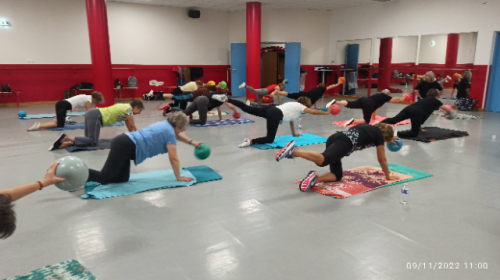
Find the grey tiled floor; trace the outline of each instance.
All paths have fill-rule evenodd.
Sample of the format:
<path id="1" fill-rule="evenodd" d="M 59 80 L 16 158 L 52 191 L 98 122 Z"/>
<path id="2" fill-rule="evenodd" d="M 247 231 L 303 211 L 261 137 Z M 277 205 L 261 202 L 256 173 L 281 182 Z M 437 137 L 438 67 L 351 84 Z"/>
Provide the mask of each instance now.
<path id="1" fill-rule="evenodd" d="M 191 147 L 179 144 L 180 164 L 185 167 L 207 164 L 222 175 L 224 179 L 183 188 L 168 189 L 103 200 L 83 200 L 79 198 L 82 192 L 68 193 L 52 187 L 33 194 L 17 202 L 18 229 L 10 239 L 0 241 L 0 278 L 9 277 L 65 260 L 77 259 L 99 279 L 396 279 L 498 279 L 500 258 L 500 192 L 499 188 L 500 138 L 493 140 L 492 135 L 500 136 L 500 113 L 472 113 L 483 115 L 485 120 L 453 121 L 431 116 L 426 125 L 469 131 L 470 137 L 441 141 L 429 144 L 404 140 L 404 148 L 398 153 L 387 153 L 389 162 L 432 173 L 433 177 L 410 183 L 409 204 L 404 208 L 399 202 L 400 186 L 389 187 L 339 201 L 316 193 L 301 193 L 293 182 L 301 178 L 310 170 L 327 171 L 301 159 L 274 162 L 275 150 L 262 151 L 252 148 L 240 149 L 236 146 L 246 137 L 259 136 L 265 134 L 265 121 L 249 115 L 257 123 L 213 128 L 188 128 L 188 135 L 209 145 L 213 151 L 211 157 L 203 162 L 195 158 Z M 17 108 L 0 108 L 0 155 L 1 189 L 40 180 L 50 163 L 69 154 L 64 151 L 50 152 L 46 149 L 59 134 L 55 132 L 25 132 L 34 121 L 16 119 Z M 362 116 L 360 110 L 343 109 L 338 116 L 304 116 L 304 131 L 327 137 L 341 128 L 331 125 L 333 121 Z M 344 169 L 378 164 L 374 148 L 354 153 L 343 160 Z M 165 155 L 149 159 L 131 170 L 135 173 L 171 168 Z M 91 167 L 101 169 L 109 151 L 75 153 Z M 138 128 L 164 119 L 152 103 L 148 103 L 146 112 L 137 117 Z M 459 270 L 430 270 L 428 264 L 438 262 L 460 263 Z M 394 116 L 403 105 L 387 104 L 377 112 L 381 116 Z M 23 108 L 31 114 L 53 112 L 53 106 L 44 105 Z M 102 138 L 110 138 L 125 131 L 124 126 L 102 129 Z M 466 269 L 466 263 L 488 263 L 487 270 Z M 426 270 L 408 270 L 407 263 L 427 263 Z M 289 126 L 281 126 L 277 135 L 289 134 Z M 323 151 L 324 145 L 314 145 L 303 148 Z M 83 135 L 81 130 L 69 132 L 73 135 Z"/>

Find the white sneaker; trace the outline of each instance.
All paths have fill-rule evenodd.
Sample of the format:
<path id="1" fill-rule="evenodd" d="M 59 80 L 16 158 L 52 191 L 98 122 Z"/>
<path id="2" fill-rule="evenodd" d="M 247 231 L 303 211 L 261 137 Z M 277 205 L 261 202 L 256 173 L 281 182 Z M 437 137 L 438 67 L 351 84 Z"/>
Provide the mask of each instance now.
<path id="1" fill-rule="evenodd" d="M 451 80 L 452 78 L 449 76 L 446 77 L 447 82 Z"/>
<path id="2" fill-rule="evenodd" d="M 250 106 L 251 104 L 250 100 L 247 100 L 246 103 L 247 106 Z"/>
<path id="3" fill-rule="evenodd" d="M 344 125 L 344 127 L 347 127 L 354 122 L 354 118 L 351 118 L 351 119 L 347 121 Z"/>
<path id="4" fill-rule="evenodd" d="M 375 125 L 379 123 L 379 121 L 375 121 L 373 125 Z"/>
<path id="5" fill-rule="evenodd" d="M 153 97 L 154 94 L 152 89 L 147 95 L 149 97 Z"/>
<path id="6" fill-rule="evenodd" d="M 69 116 L 65 118 L 65 123 L 68 123 L 73 122 L 71 118 Z"/>
<path id="7" fill-rule="evenodd" d="M 336 103 L 336 99 L 333 99 L 333 100 L 326 104 L 326 108 L 328 108 L 334 104 Z"/>
<path id="8" fill-rule="evenodd" d="M 243 143 L 242 143 L 237 147 L 242 148 L 247 147 L 251 145 L 250 140 L 247 138 L 245 138 Z"/>
<path id="9" fill-rule="evenodd" d="M 244 81 L 239 87 L 240 89 L 245 88 L 246 84 Z"/>
<path id="10" fill-rule="evenodd" d="M 224 94 L 214 94 L 213 96 L 212 94 L 212 99 L 216 100 L 220 102 L 225 102 L 227 100 L 227 96 Z"/>
<path id="11" fill-rule="evenodd" d="M 28 131 L 34 131 L 39 130 L 40 126 L 40 122 L 36 122 L 33 126 L 28 129 Z"/>

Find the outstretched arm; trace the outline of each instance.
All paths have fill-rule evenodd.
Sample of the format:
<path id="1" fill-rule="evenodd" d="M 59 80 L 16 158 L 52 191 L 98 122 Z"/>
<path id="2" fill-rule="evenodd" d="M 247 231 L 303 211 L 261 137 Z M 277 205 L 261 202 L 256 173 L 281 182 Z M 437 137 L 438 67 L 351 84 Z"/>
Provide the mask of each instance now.
<path id="1" fill-rule="evenodd" d="M 195 146 L 196 148 L 201 149 L 200 144 L 202 144 L 203 143 L 194 141 L 187 136 L 184 132 L 180 133 L 179 133 L 176 138 L 180 141 L 189 145 Z"/>
<path id="2" fill-rule="evenodd" d="M 13 202 L 40 189 L 54 184 L 60 182 L 67 180 L 64 178 L 60 178 L 55 175 L 55 171 L 59 163 L 52 163 L 47 172 L 43 180 L 39 181 L 40 184 L 37 182 L 25 185 L 13 187 L 5 190 L 1 190 L 0 193 L 7 196 L 11 199 L 11 202 Z"/>
<path id="3" fill-rule="evenodd" d="M 330 114 L 332 109 L 331 110 L 331 105 L 328 109 L 327 107 L 327 112 L 326 112 L 319 110 L 307 108 L 303 111 L 306 113 L 307 113 L 315 115 L 326 115 Z"/>
<path id="4" fill-rule="evenodd" d="M 338 84 L 331 85 L 326 88 L 326 90 L 329 90 L 334 88 L 342 84 L 340 83 L 336 83 Z"/>
<path id="5" fill-rule="evenodd" d="M 392 103 L 395 103 L 404 102 L 405 97 L 392 97 L 392 99 L 388 102 Z"/>

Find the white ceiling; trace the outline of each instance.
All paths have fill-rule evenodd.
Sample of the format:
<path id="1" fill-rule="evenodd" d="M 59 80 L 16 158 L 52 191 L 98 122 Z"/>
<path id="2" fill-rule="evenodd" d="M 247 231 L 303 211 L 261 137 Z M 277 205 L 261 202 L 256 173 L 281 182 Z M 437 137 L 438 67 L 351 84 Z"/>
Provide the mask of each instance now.
<path id="1" fill-rule="evenodd" d="M 378 3 L 373 0 L 262 0 L 262 9 L 299 9 L 322 10 L 332 10 L 371 4 Z M 232 11 L 245 10 L 247 1 L 243 0 L 107 0 L 111 2 L 122 2 L 165 6 L 185 8 L 194 8 L 224 11 Z"/>

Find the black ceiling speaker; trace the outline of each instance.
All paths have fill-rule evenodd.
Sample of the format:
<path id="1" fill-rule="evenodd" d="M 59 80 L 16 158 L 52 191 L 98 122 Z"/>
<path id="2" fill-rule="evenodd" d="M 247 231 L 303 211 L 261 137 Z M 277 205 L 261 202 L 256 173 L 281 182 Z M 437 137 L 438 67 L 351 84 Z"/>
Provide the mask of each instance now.
<path id="1" fill-rule="evenodd" d="M 188 16 L 191 18 L 200 18 L 200 16 L 201 14 L 199 10 L 188 10 Z"/>

